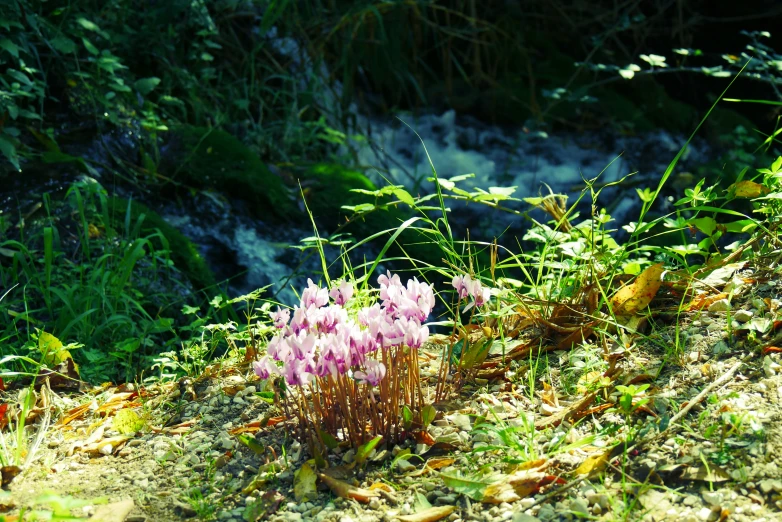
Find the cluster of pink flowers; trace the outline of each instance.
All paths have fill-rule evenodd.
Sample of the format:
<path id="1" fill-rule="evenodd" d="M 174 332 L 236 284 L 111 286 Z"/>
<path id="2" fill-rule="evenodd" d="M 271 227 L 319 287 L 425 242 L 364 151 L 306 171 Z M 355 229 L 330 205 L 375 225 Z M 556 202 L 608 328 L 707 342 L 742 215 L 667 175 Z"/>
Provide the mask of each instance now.
<path id="1" fill-rule="evenodd" d="M 490 288 L 484 288 L 479 280 L 473 280 L 468 273 L 465 275 L 456 275 L 452 281 L 452 285 L 456 290 L 460 300 L 470 297 L 473 300 L 462 310 L 465 312 L 474 306 L 480 307 L 490 300 Z"/>
<path id="2" fill-rule="evenodd" d="M 266 379 L 273 375 L 283 375 L 288 385 L 304 386 L 316 378 L 335 377 L 352 371 L 355 380 L 375 386 L 385 377 L 386 367 L 371 353 L 397 346 L 420 347 L 429 336 L 429 329 L 423 324 L 436 304 L 431 286 L 414 278 L 402 285 L 399 276 L 389 273 L 378 278 L 381 302 L 359 310 L 354 320 L 344 306 L 353 298 L 354 288 L 350 283 L 344 282 L 330 290 L 318 287 L 310 280 L 301 297 L 300 305 L 291 310 L 278 308 L 272 315 L 273 323 L 280 332 L 269 341 L 266 356 L 254 363 L 254 370 L 259 377 Z"/>

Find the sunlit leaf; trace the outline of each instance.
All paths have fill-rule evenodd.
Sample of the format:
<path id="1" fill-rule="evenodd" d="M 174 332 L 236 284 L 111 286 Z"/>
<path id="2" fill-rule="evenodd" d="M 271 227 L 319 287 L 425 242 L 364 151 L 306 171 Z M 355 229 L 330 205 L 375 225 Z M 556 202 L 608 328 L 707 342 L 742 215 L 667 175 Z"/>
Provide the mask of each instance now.
<path id="1" fill-rule="evenodd" d="M 332 492 L 336 495 L 342 498 L 350 498 L 363 503 L 369 503 L 372 498 L 376 498 L 380 495 L 374 490 L 367 490 L 355 487 L 347 483 L 329 476 L 329 475 L 322 473 L 317 476 L 332 490 Z"/>
<path id="2" fill-rule="evenodd" d="M 359 447 L 356 452 L 355 462 L 359 466 L 363 464 L 372 452 L 382 440 L 384 438 L 381 436 L 376 436 L 368 442 L 360 446 Z"/>
<path id="3" fill-rule="evenodd" d="M 661 277 L 664 270 L 662 263 L 658 263 L 647 268 L 638 276 L 632 284 L 626 285 L 619 289 L 615 294 L 611 300 L 612 309 L 616 315 L 631 315 L 645 308 L 654 298 L 662 283 Z"/>
<path id="4" fill-rule="evenodd" d="M 131 435 L 141 430 L 145 427 L 145 422 L 133 409 L 121 409 L 116 413 L 112 423 L 113 429 L 124 435 Z"/>
<path id="5" fill-rule="evenodd" d="M 735 196 L 739 198 L 754 198 L 769 192 L 768 188 L 753 181 L 745 180 L 733 184 L 728 188 L 728 192 L 733 191 Z"/>

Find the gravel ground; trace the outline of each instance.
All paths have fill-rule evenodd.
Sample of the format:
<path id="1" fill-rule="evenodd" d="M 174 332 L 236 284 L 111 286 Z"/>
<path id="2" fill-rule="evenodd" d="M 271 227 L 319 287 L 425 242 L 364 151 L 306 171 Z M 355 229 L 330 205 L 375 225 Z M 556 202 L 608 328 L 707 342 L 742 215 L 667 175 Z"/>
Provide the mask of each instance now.
<path id="1" fill-rule="evenodd" d="M 500 378 L 469 384 L 450 400 L 437 405 L 438 413 L 426 436 L 373 452 L 366 469 L 350 468 L 355 452 L 344 450 L 329 455 L 330 475 L 373 493 L 366 503 L 337 496 L 319 479 L 317 496 L 297 503 L 294 492 L 295 474 L 311 456 L 295 439 L 293 421 L 276 422 L 281 412 L 257 393 L 261 384 L 245 365 L 226 363 L 193 380 L 154 385 L 139 392 L 132 386 L 51 395 L 56 416 L 33 462 L 0 493 L 0 519 L 14 520 L 21 507 L 35 505 L 44 491 L 89 502 L 71 512 L 74 516 L 92 517 L 100 501 L 132 500 L 133 508 L 123 520 L 159 522 L 199 519 L 238 522 L 247 520 L 368 522 L 397 520 L 502 521 L 522 522 L 589 519 L 594 520 L 761 521 L 782 520 L 782 366 L 773 331 L 765 336 L 747 330 L 758 317 L 778 322 L 780 286 L 773 281 L 746 286 L 729 304 L 716 299 L 703 310 L 680 315 L 678 322 L 658 317 L 653 334 L 637 338 L 621 359 L 618 382 L 651 384 L 644 396 L 651 400 L 629 418 L 610 408 L 619 395 L 612 387 L 598 393 L 602 400 L 584 406 L 577 376 L 588 374 L 591 351 L 549 352 L 544 369 L 514 363 Z M 114 413 L 132 409 L 144 419 L 144 429 L 126 436 L 114 430 Z M 506 494 L 491 495 L 464 485 L 467 478 L 483 480 Z M 243 426 L 261 449 L 252 452 L 232 433 Z M 610 449 L 633 429 L 642 432 L 637 442 Z M 682 349 L 673 360 L 668 349 L 677 338 Z M 570 409 L 576 413 L 558 422 L 547 421 Z M 265 428 L 252 427 L 259 419 L 271 420 Z M 434 375 L 436 366 L 422 368 L 423 376 Z M 408 451 L 422 458 L 394 458 Z M 680 421 L 674 415 L 689 407 Z M 45 501 L 38 507 L 52 509 Z"/>

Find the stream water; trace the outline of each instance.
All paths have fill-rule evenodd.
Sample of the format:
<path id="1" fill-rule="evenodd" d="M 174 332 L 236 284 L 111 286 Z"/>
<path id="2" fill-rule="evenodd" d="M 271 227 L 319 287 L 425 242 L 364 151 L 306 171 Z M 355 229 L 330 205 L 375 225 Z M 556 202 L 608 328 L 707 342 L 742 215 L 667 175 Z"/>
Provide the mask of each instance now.
<path id="1" fill-rule="evenodd" d="M 470 172 L 476 175 L 457 185 L 467 190 L 494 187 L 517 187 L 513 197 L 521 198 L 548 193 L 548 186 L 556 193 L 566 193 L 574 202 L 584 185 L 584 180 L 600 175 L 598 183 L 614 182 L 633 172 L 638 172 L 622 186 L 606 189 L 596 202 L 615 218 L 617 227 L 632 220 L 641 203 L 634 188 L 648 186 L 654 189 L 660 176 L 683 143 L 685 138 L 659 132 L 636 136 L 622 136 L 607 130 L 598 135 L 553 134 L 530 134 L 521 129 L 499 128 L 449 111 L 442 114 L 430 114 L 417 117 L 402 116 L 409 128 L 393 117 L 371 118 L 359 115 L 368 139 L 349 143 L 359 166 L 370 167 L 366 171 L 379 187 L 389 182 L 406 186 L 411 192 L 423 195 L 432 192 L 431 169 L 422 141 L 440 177 L 448 178 Z M 282 232 L 234 211 L 229 203 L 203 194 L 185 211 L 173 209 L 166 217 L 198 244 L 221 276 L 226 277 L 242 272 L 230 285 L 234 291 L 243 293 L 270 284 L 280 301 L 291 304 L 297 300 L 292 289 L 305 285 L 307 273 L 316 273 L 321 267 L 315 255 L 301 266 L 302 274 L 289 281 L 287 288 L 279 288 L 299 262 L 300 256 L 292 255 L 291 248 L 299 239 L 313 235 L 309 228 L 287 228 Z M 513 245 L 530 223 L 517 215 L 480 205 L 451 201 L 450 221 L 457 232 L 470 228 L 470 238 L 489 241 L 496 236 L 506 245 Z M 698 141 L 688 149 L 677 170 L 708 160 L 711 154 L 709 147 Z M 523 212 L 531 207 L 525 201 L 506 202 L 510 209 Z M 584 215 L 588 214 L 592 199 L 587 196 L 579 207 Z M 333 248 L 330 253 L 335 259 L 339 251 Z M 371 250 L 361 254 L 373 255 Z"/>

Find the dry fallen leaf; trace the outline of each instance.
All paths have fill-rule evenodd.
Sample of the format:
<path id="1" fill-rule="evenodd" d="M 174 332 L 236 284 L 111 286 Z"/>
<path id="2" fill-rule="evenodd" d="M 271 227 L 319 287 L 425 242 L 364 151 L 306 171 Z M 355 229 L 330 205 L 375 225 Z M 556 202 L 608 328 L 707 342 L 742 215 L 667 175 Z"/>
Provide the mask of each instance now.
<path id="1" fill-rule="evenodd" d="M 633 283 L 622 287 L 616 292 L 611 300 L 612 309 L 616 315 L 632 315 L 648 306 L 658 291 L 662 283 L 661 277 L 664 270 L 662 263 L 658 263 L 647 268 L 637 277 Z"/>
<path id="2" fill-rule="evenodd" d="M 411 515 L 399 515 L 395 518 L 403 522 L 434 522 L 448 516 L 456 510 L 456 506 L 439 506 L 435 507 L 431 507 Z"/>
<path id="3" fill-rule="evenodd" d="M 311 464 L 309 462 L 305 462 L 298 471 L 297 470 L 294 476 L 294 494 L 296 501 L 300 503 L 310 501 L 316 499 L 318 495 L 316 485 L 317 475 Z"/>
<path id="4" fill-rule="evenodd" d="M 686 480 L 710 482 L 722 482 L 730 480 L 730 475 L 722 468 L 716 465 L 706 466 L 702 465 L 690 466 L 686 467 L 680 477 L 682 480 Z"/>
<path id="5" fill-rule="evenodd" d="M 484 489 L 482 501 L 486 503 L 500 504 L 504 502 L 514 502 L 527 497 L 535 493 L 544 485 L 561 480 L 555 476 L 544 473 L 538 469 L 531 469 L 521 470 L 505 477 L 500 481 L 490 484 Z"/>
<path id="6" fill-rule="evenodd" d="M 93 515 L 89 518 L 89 522 L 123 522 L 134 506 L 134 501 L 129 499 L 98 506 L 97 506 Z"/>
<path id="7" fill-rule="evenodd" d="M 375 490 L 368 490 L 355 487 L 347 483 L 334 478 L 322 473 L 321 472 L 318 476 L 332 491 L 336 495 L 343 498 L 351 498 L 363 503 L 369 503 L 372 498 L 378 497 L 378 492 Z"/>

